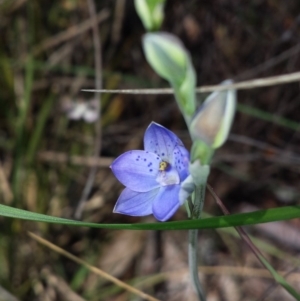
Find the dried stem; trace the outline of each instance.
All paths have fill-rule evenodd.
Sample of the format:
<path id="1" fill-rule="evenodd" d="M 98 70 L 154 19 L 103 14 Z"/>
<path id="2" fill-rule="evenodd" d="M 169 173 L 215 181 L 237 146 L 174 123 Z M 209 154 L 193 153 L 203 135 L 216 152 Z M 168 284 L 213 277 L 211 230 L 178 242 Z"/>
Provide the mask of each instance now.
<path id="1" fill-rule="evenodd" d="M 100 34 L 98 29 L 98 25 L 96 21 L 96 11 L 95 4 L 93 0 L 88 0 L 88 4 L 90 16 L 94 20 L 92 29 L 93 33 L 94 52 L 95 68 L 96 75 L 95 78 L 95 85 L 98 89 L 102 89 L 102 63 L 101 59 L 102 55 L 100 38 Z M 81 198 L 79 202 L 74 216 L 77 220 L 81 218 L 84 205 L 92 189 L 97 171 L 97 166 L 93 166 L 90 170 Z M 95 98 L 99 100 L 96 103 L 96 109 L 98 113 L 98 119 L 95 124 L 95 141 L 94 156 L 95 160 L 100 154 L 101 148 L 101 102 L 101 94 L 95 94 Z"/>
<path id="2" fill-rule="evenodd" d="M 96 267 L 81 259 L 64 250 L 39 236 L 31 232 L 28 232 L 28 234 L 31 238 L 35 240 L 41 244 L 49 248 L 59 254 L 70 259 L 78 264 L 83 266 L 89 270 L 90 271 L 98 275 L 120 287 L 121 287 L 126 290 L 137 295 L 146 300 L 153 301 L 159 301 L 159 300 L 133 287 L 118 279 Z"/>
<path id="3" fill-rule="evenodd" d="M 69 27 L 68 29 L 57 34 L 48 39 L 44 40 L 40 45 L 36 46 L 33 50 L 33 55 L 36 56 L 43 52 L 44 51 L 54 47 L 79 35 L 82 34 L 91 28 L 94 27 L 95 23 L 97 24 L 102 22 L 108 19 L 110 15 L 109 11 L 105 9 L 100 12 L 96 15 L 96 14 L 91 18 L 79 24 Z"/>
<path id="4" fill-rule="evenodd" d="M 264 267 L 268 269 L 268 270 L 272 275 L 275 281 L 280 284 L 297 300 L 300 300 L 300 295 L 293 287 L 289 285 L 281 275 L 271 266 L 263 255 L 260 251 L 253 243 L 248 235 L 244 230 L 242 227 L 235 226 L 237 227 L 234 227 L 239 234 L 240 236 L 246 243 L 250 248 L 254 254 Z M 229 212 L 221 200 L 214 191 L 212 187 L 208 184 L 207 185 L 207 186 L 210 192 L 225 215 L 231 214 Z"/>

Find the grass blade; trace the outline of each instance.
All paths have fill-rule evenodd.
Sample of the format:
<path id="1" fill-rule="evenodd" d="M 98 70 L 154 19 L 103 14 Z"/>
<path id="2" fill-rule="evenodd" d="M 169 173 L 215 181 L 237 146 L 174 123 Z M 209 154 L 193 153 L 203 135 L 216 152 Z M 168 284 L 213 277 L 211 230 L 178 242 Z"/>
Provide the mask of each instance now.
<path id="1" fill-rule="evenodd" d="M 296 131 L 300 131 L 300 123 L 287 118 L 267 112 L 257 108 L 239 103 L 237 106 L 238 111 L 243 113 L 260 119 L 266 121 L 271 122 L 277 125 Z"/>
<path id="2" fill-rule="evenodd" d="M 57 246 L 37 235 L 31 232 L 28 232 L 28 235 L 33 239 L 37 241 L 41 244 L 49 248 L 59 254 L 69 259 L 86 268 L 91 272 L 92 272 L 101 277 L 130 292 L 137 295 L 146 300 L 151 301 L 159 301 L 158 299 L 151 296 L 120 280 L 98 268 L 89 264 L 89 263 L 79 258 Z"/>
<path id="3" fill-rule="evenodd" d="M 27 220 L 32 221 L 67 225 L 71 226 L 75 226 L 99 228 L 114 229 L 137 230 L 177 230 L 200 229 L 212 229 L 255 224 L 286 220 L 300 217 L 300 206 L 289 206 L 264 210 L 262 210 L 246 213 L 234 214 L 226 216 L 212 217 L 199 220 L 188 220 L 172 222 L 167 222 L 161 223 L 157 222 L 153 223 L 118 224 L 106 224 L 92 223 L 79 221 L 57 217 L 37 213 L 15 208 L 0 204 L 0 216 Z"/>
<path id="4" fill-rule="evenodd" d="M 296 300 L 300 301 L 300 296 L 298 292 L 278 273 L 266 259 L 260 251 L 253 243 L 248 235 L 242 227 L 235 227 L 235 228 L 244 242 L 249 246 L 252 251 L 261 263 L 266 267 L 273 277 L 275 281 L 288 291 Z M 208 184 L 207 185 L 207 186 L 212 195 L 221 209 L 225 215 L 229 215 L 230 213 L 229 212 L 221 200 L 214 191 L 212 187 Z"/>

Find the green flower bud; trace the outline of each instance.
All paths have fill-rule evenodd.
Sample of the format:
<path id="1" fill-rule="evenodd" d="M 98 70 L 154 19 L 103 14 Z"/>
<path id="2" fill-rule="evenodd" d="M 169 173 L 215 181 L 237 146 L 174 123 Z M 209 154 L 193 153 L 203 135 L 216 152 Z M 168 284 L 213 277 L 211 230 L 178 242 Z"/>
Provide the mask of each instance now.
<path id="1" fill-rule="evenodd" d="M 136 10 L 145 28 L 149 31 L 151 31 L 158 30 L 160 27 L 164 17 L 164 11 L 163 13 L 164 4 L 165 0 L 135 0 L 134 2 Z"/>
<path id="2" fill-rule="evenodd" d="M 160 32 L 162 33 L 147 33 L 143 38 L 143 46 L 147 61 L 158 74 L 169 82 L 174 89 L 176 99 L 184 115 L 192 116 L 195 111 L 195 91 L 196 78 L 195 71 L 191 63 L 190 56 L 180 40 L 176 36 L 166 33 Z"/>
<path id="3" fill-rule="evenodd" d="M 228 136 L 233 120 L 236 108 L 236 90 L 230 89 L 231 90 L 219 91 L 215 92 L 209 95 L 201 106 L 199 110 L 196 114 L 191 123 L 190 127 L 190 131 L 194 139 L 199 139 L 203 141 L 213 149 L 219 148 L 226 140 Z M 222 83 L 224 85 L 229 85 L 234 82 L 231 80 L 227 80 Z"/>

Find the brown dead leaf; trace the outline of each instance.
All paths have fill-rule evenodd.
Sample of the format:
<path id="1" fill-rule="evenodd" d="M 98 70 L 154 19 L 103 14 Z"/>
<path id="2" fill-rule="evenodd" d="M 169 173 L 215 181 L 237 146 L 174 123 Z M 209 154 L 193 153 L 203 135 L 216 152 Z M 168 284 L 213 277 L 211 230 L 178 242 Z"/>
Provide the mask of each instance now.
<path id="1" fill-rule="evenodd" d="M 113 233 L 113 238 L 111 242 L 104 248 L 102 255 L 99 262 L 99 267 L 105 271 L 116 277 L 118 277 L 124 273 L 134 258 L 141 250 L 144 243 L 144 231 L 119 231 Z"/>
<path id="2" fill-rule="evenodd" d="M 229 275 L 221 275 L 219 278 L 219 283 L 222 294 L 225 300 L 235 301 L 239 301 L 242 300 L 241 295 L 240 289 L 237 282 L 236 282 L 234 278 Z"/>

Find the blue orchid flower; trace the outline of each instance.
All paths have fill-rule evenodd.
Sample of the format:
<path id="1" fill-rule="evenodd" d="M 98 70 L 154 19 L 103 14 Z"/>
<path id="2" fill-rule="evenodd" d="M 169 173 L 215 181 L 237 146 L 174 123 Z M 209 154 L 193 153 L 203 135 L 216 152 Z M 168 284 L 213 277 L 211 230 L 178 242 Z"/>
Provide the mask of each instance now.
<path id="1" fill-rule="evenodd" d="M 121 155 L 112 163 L 111 168 L 117 179 L 126 187 L 120 195 L 114 208 L 114 212 L 134 216 L 144 216 L 153 214 L 156 219 L 160 221 L 165 221 L 171 218 L 180 206 L 185 200 L 180 199 L 179 194 L 182 182 L 188 177 L 189 153 L 179 138 L 173 133 L 164 127 L 156 123 L 152 122 L 147 129 L 144 136 L 144 150 L 135 150 L 129 151 Z"/>

